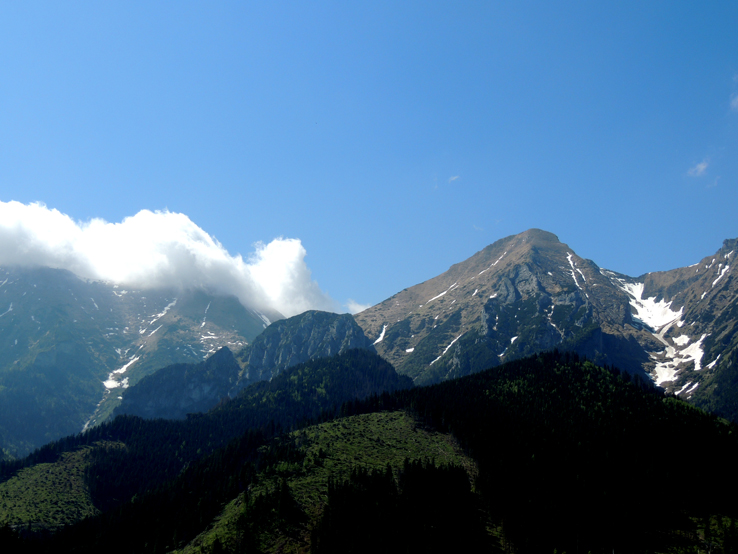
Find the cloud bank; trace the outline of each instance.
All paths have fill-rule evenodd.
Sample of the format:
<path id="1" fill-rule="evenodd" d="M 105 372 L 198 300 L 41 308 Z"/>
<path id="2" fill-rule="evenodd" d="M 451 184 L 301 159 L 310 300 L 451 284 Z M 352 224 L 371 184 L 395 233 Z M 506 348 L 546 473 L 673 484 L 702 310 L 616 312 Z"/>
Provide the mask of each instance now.
<path id="1" fill-rule="evenodd" d="M 222 245 L 183 214 L 164 211 L 143 210 L 119 223 L 110 223 L 98 218 L 85 222 L 76 222 L 66 215 L 40 203 L 24 204 L 12 201 L 0 203 L 0 265 L 44 266 L 66 269 L 81 277 L 141 288 L 175 287 L 180 288 L 203 287 L 222 293 L 235 295 L 246 306 L 262 310 L 274 309 L 288 317 L 310 309 L 335 311 L 336 303 L 312 280 L 310 271 L 304 260 L 306 252 L 299 239 L 275 239 L 268 243 L 256 243 L 254 252 L 246 259 L 239 255 L 231 256 Z"/>

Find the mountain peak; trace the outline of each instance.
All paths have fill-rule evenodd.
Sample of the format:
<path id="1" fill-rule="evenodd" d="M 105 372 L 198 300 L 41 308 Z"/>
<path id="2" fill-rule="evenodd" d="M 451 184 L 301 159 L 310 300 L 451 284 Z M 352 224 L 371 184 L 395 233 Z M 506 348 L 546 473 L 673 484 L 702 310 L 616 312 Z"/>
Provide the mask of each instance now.
<path id="1" fill-rule="evenodd" d="M 535 228 L 531 228 L 517 235 L 518 237 L 527 241 L 532 241 L 542 243 L 560 243 L 559 238 L 555 234 L 539 229 Z"/>
<path id="2" fill-rule="evenodd" d="M 520 261 L 520 254 L 515 253 L 529 252 L 532 250 L 541 250 L 562 251 L 565 249 L 571 250 L 568 246 L 561 242 L 555 234 L 536 228 L 532 228 L 523 232 L 500 239 L 496 241 L 482 250 L 478 254 L 494 255 L 495 252 L 505 253 L 516 261 Z"/>
<path id="3" fill-rule="evenodd" d="M 496 365 L 513 357 L 548 348 L 573 339 L 586 327 L 601 323 L 606 326 L 621 325 L 628 316 L 629 308 L 627 297 L 604 276 L 595 264 L 578 256 L 554 234 L 538 229 L 530 229 L 519 234 L 500 239 L 439 276 L 407 289 L 355 316 L 364 331 L 375 343 L 377 351 L 403 372 L 416 379 L 416 383 L 429 382 L 462 375 L 466 372 Z M 463 367 L 465 362 L 453 353 L 460 348 L 475 349 L 470 367 Z"/>

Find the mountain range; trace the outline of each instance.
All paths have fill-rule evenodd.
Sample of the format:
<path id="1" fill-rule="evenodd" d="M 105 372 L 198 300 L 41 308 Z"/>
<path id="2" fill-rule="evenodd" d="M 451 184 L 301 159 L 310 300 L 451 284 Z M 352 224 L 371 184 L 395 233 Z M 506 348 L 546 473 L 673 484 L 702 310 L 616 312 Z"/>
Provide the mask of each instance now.
<path id="1" fill-rule="evenodd" d="M 583 259 L 551 233 L 535 229 L 499 240 L 440 275 L 406 289 L 355 316 L 309 312 L 287 319 L 275 312 L 265 314 L 242 306 L 237 299 L 202 290 L 130 290 L 106 283 L 83 280 L 66 271 L 47 268 L 0 268 L 0 405 L 0 445 L 7 456 L 20 456 L 51 440 L 92 427 L 119 413 L 175 418 L 207 410 L 257 380 L 270 379 L 289 366 L 359 347 L 375 351 L 420 386 L 459 377 L 552 348 L 574 351 L 599 364 L 617 367 L 684 399 L 734 421 L 738 420 L 738 334 L 738 282 L 732 277 L 738 239 L 726 240 L 722 248 L 691 267 L 630 277 Z"/>
<path id="2" fill-rule="evenodd" d="M 733 469 L 738 461 L 738 428 L 735 415 L 736 293 L 731 266 L 738 240 L 727 240 L 718 252 L 687 268 L 630 278 L 581 258 L 551 233 L 533 229 L 498 241 L 433 279 L 409 288 L 355 316 L 308 311 L 288 319 L 247 309 L 234 299 L 203 291 L 129 291 L 45 268 L 4 270 L 8 306 L 0 316 L 7 368 L 0 373 L 5 415 L 40 390 L 34 424 L 51 436 L 66 424 L 74 430 L 36 449 L 21 420 L 1 419 L 7 456 L 0 466 L 0 549 L 9 552 L 291 552 L 450 551 L 735 552 L 738 548 L 738 513 L 732 500 L 738 490 Z M 59 407 L 77 407 L 76 421 Z"/>

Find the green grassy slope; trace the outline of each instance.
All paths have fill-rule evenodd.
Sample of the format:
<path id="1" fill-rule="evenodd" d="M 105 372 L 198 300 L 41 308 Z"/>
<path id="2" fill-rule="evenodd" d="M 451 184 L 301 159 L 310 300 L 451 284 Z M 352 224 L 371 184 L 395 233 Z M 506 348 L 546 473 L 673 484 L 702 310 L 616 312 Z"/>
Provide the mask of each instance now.
<path id="1" fill-rule="evenodd" d="M 53 530 L 83 518 L 100 513 L 92 501 L 89 489 L 84 478 L 91 452 L 100 449 L 116 449 L 123 446 L 115 443 L 100 443 L 94 446 L 86 446 L 72 452 L 64 452 L 55 463 L 42 463 L 23 469 L 15 476 L 0 484 L 0 525 L 9 525 L 14 528 L 43 529 Z"/>
<path id="2" fill-rule="evenodd" d="M 464 467 L 471 476 L 476 474 L 474 462 L 462 453 L 453 437 L 420 427 L 414 418 L 404 412 L 381 412 L 350 417 L 310 427 L 290 434 L 288 439 L 298 446 L 304 457 L 300 462 L 278 464 L 260 475 L 258 484 L 247 495 L 243 494 L 228 504 L 212 526 L 179 552 L 187 554 L 210 553 L 216 540 L 227 550 L 240 548 L 240 519 L 247 508 L 248 500 L 278 489 L 284 479 L 292 496 L 305 516 L 302 523 L 291 529 L 267 526 L 257 537 L 259 549 L 263 552 L 307 552 L 309 548 L 309 535 L 325 504 L 329 480 L 347 478 L 357 466 L 368 469 L 383 470 L 388 464 L 397 472 L 405 460 L 432 460 L 438 465 L 454 464 Z"/>

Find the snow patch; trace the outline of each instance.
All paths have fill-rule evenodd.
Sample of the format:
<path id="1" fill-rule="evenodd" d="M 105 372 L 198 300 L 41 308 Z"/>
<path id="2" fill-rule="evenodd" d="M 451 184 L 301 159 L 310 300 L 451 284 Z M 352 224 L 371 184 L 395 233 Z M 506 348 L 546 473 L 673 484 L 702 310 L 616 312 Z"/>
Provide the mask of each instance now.
<path id="1" fill-rule="evenodd" d="M 260 312 L 256 311 L 253 312 L 263 321 L 264 325 L 265 328 L 270 325 L 272 323 L 270 319 L 265 315 Z"/>
<path id="2" fill-rule="evenodd" d="M 657 330 L 680 319 L 683 311 L 683 307 L 677 312 L 671 310 L 672 301 L 667 303 L 664 299 L 656 302 L 656 296 L 646 299 L 642 299 L 644 287 L 644 283 L 626 283 L 621 281 L 621 287 L 625 292 L 631 296 L 630 304 L 637 312 L 637 319 L 644 323 L 654 330 Z"/>
<path id="3" fill-rule="evenodd" d="M 373 345 L 375 345 L 381 342 L 384 338 L 387 327 L 386 323 L 383 327 L 381 332 L 378 338 L 374 341 Z"/>
<path id="4" fill-rule="evenodd" d="M 414 348 L 410 348 L 405 350 L 406 353 L 412 353 L 414 350 Z"/>
<path id="5" fill-rule="evenodd" d="M 682 335 L 680 336 L 672 339 L 674 343 L 680 346 L 683 346 L 687 344 L 690 340 L 688 336 L 686 335 Z"/>
<path id="6" fill-rule="evenodd" d="M 678 351 L 674 348 L 669 346 L 661 353 L 665 358 L 657 363 L 652 376 L 657 385 L 674 380 L 678 371 L 678 366 L 685 363 L 694 362 L 694 371 L 701 371 L 701 360 L 704 353 L 702 349 L 702 341 L 706 338 L 707 334 L 703 334 L 699 340 L 683 349 Z"/>
<path id="7" fill-rule="evenodd" d="M 201 328 L 204 327 L 204 326 L 206 322 L 206 316 L 208 311 L 211 304 L 211 302 L 209 302 L 205 310 L 205 311 L 202 323 L 201 324 Z"/>
<path id="8" fill-rule="evenodd" d="M 499 258 L 492 264 L 486 269 L 481 271 L 478 275 L 480 275 L 484 273 L 493 267 L 497 265 L 498 262 L 502 260 L 502 259 L 507 253 L 507 251 L 506 250 L 500 258 Z"/>
<path id="9" fill-rule="evenodd" d="M 572 253 L 567 253 L 567 258 L 571 267 L 571 275 L 574 281 L 576 286 L 580 289 L 582 289 L 582 288 L 579 284 L 576 277 L 575 270 L 579 271 L 578 270 L 575 266 L 575 265 L 572 259 Z"/>
<path id="10" fill-rule="evenodd" d="M 112 375 L 117 374 L 121 374 L 127 371 L 128 368 L 134 363 L 140 359 L 140 357 L 138 356 L 134 356 L 129 362 L 119 369 L 112 372 L 110 377 L 108 378 L 112 378 Z"/>
<path id="11" fill-rule="evenodd" d="M 713 369 L 719 360 L 721 355 L 719 354 L 715 360 L 707 365 L 706 368 L 709 369 Z"/>
<path id="12" fill-rule="evenodd" d="M 167 314 L 170 309 L 177 303 L 177 298 L 175 298 L 171 303 L 166 306 L 162 312 L 153 316 L 155 318 L 150 321 L 148 325 L 152 325 L 157 321 Z"/>
<path id="13" fill-rule="evenodd" d="M 714 287 L 730 269 L 731 266 L 727 265 L 726 265 L 722 270 L 717 278 L 713 281 L 712 286 L 713 287 Z"/>
<path id="14" fill-rule="evenodd" d="M 432 298 L 425 303 L 426 305 L 432 301 L 439 298 L 443 296 L 453 289 L 453 288 L 457 286 L 457 282 L 452 285 L 447 290 Z"/>
<path id="15" fill-rule="evenodd" d="M 441 357 L 452 347 L 455 342 L 459 340 L 464 333 L 462 333 L 457 337 L 444 349 L 443 353 L 428 365 L 432 365 L 436 362 L 441 359 Z"/>

